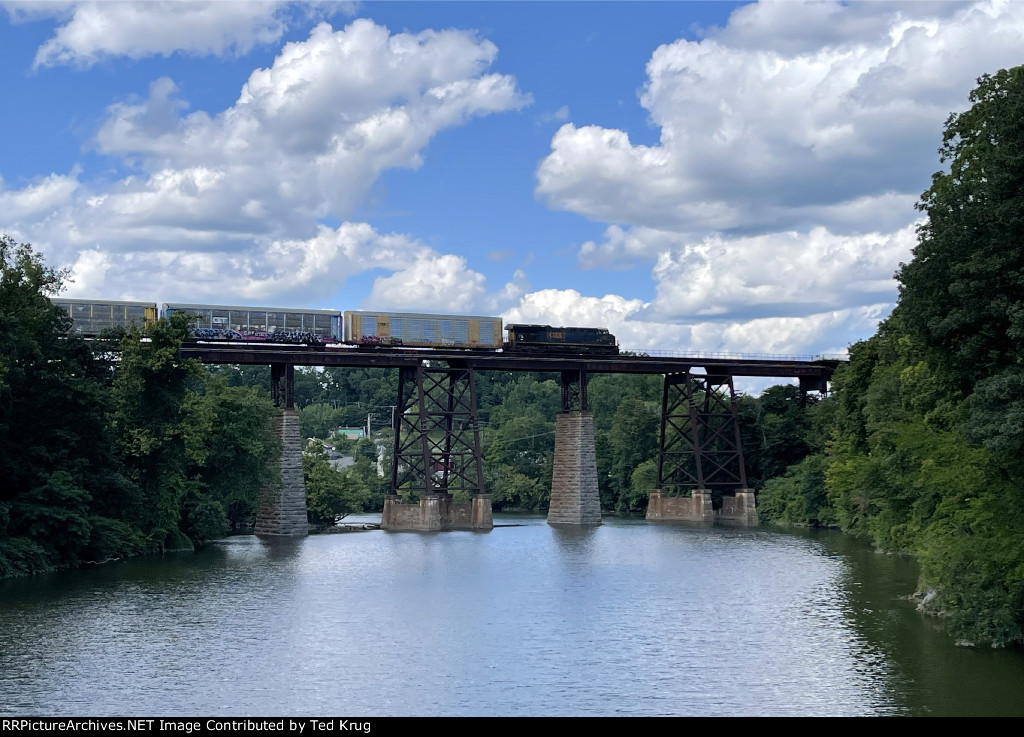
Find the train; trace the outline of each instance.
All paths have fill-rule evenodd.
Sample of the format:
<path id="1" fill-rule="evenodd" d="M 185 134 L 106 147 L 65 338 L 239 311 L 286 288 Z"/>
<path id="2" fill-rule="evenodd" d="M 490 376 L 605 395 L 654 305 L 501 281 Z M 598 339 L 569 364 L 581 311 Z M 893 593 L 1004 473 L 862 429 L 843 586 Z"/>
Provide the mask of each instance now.
<path id="1" fill-rule="evenodd" d="M 339 346 L 413 348 L 444 348 L 475 351 L 502 351 L 539 354 L 616 355 L 619 351 L 615 337 L 605 328 L 517 324 L 504 325 L 501 317 L 362 311 L 295 309 L 179 303 L 165 303 L 159 310 L 156 303 L 53 298 L 52 302 L 68 314 L 72 321 L 72 330 L 86 337 L 98 337 L 104 330 L 144 326 L 160 318 L 183 312 L 191 317 L 191 341 L 202 342 L 297 344 L 311 346 Z"/>

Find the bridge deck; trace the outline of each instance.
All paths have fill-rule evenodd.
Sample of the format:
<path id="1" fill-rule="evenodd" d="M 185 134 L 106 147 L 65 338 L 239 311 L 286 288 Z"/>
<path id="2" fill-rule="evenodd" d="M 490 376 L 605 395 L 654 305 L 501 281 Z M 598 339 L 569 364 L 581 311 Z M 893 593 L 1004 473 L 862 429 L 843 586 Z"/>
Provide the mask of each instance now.
<path id="1" fill-rule="evenodd" d="M 683 372 L 700 367 L 710 374 L 755 377 L 815 377 L 830 378 L 840 361 L 836 360 L 803 361 L 797 360 L 640 356 L 628 355 L 606 356 L 560 356 L 526 355 L 508 352 L 484 353 L 438 349 L 353 348 L 343 347 L 326 349 L 303 346 L 261 346 L 189 344 L 181 348 L 181 356 L 212 364 L 268 365 L 363 367 L 415 367 L 424 360 L 449 362 L 479 370 L 520 371 L 585 371 L 589 373 L 665 374 Z"/>

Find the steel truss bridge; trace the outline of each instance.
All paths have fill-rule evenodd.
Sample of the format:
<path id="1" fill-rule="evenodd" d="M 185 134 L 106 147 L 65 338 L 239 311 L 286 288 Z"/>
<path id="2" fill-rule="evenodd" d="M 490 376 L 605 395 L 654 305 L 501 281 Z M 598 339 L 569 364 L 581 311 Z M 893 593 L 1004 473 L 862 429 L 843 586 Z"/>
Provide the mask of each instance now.
<path id="1" fill-rule="evenodd" d="M 605 373 L 664 375 L 658 465 L 658 487 L 670 495 L 681 495 L 696 490 L 738 490 L 747 486 L 735 399 L 733 377 L 798 378 L 801 391 L 825 393 L 840 359 L 790 360 L 775 357 L 751 358 L 692 356 L 669 357 L 641 355 L 538 355 L 503 352 L 490 353 L 444 349 L 357 348 L 193 343 L 182 346 L 181 356 L 209 364 L 270 365 L 274 406 L 292 410 L 295 366 L 398 368 L 399 378 L 391 493 L 407 490 L 426 495 L 461 491 L 482 495 L 484 488 L 474 375 L 478 371 L 554 372 L 561 376 L 563 412 L 588 412 L 587 376 Z"/>

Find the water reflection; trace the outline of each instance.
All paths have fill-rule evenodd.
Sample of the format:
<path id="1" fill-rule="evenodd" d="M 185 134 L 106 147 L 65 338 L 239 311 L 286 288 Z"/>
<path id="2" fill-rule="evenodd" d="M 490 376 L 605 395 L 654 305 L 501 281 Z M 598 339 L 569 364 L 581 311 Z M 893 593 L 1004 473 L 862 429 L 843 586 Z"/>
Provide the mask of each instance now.
<path id="1" fill-rule="evenodd" d="M 0 687 L 4 714 L 223 715 L 766 715 L 1021 714 L 1024 662 L 1019 653 L 957 649 L 902 597 L 915 588 L 914 562 L 877 554 L 843 536 L 718 528 L 682 528 L 609 518 L 601 527 L 576 529 L 549 527 L 542 518 L 515 518 L 488 534 L 395 535 L 377 531 L 287 539 L 230 538 L 195 555 L 147 560 L 0 584 Z"/>

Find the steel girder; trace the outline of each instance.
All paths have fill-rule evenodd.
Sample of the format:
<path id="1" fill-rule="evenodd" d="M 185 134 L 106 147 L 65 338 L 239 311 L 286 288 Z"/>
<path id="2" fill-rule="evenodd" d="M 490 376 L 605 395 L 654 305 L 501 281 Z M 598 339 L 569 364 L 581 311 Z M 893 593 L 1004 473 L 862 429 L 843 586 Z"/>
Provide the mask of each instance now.
<path id="1" fill-rule="evenodd" d="M 294 409 L 294 365 L 282 363 L 271 363 L 271 386 L 273 403 L 275 407 L 286 409 Z"/>
<path id="2" fill-rule="evenodd" d="M 658 486 L 666 495 L 675 496 L 698 489 L 730 491 L 747 487 L 732 376 L 698 375 L 685 372 L 665 375 L 658 463 Z"/>
<path id="3" fill-rule="evenodd" d="M 471 494 L 484 494 L 482 460 L 473 369 L 459 367 L 439 368 L 421 366 L 414 368 L 401 368 L 399 377 L 398 420 L 396 424 L 391 489 L 393 495 L 405 490 L 417 496 L 467 491 Z"/>
<path id="4" fill-rule="evenodd" d="M 588 379 L 586 370 L 561 371 L 561 386 L 562 412 L 577 411 L 589 411 L 587 396 L 587 383 Z"/>

